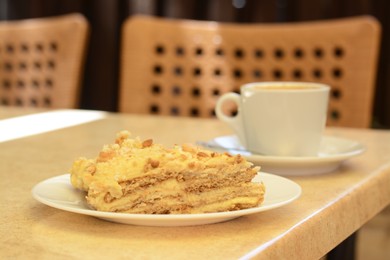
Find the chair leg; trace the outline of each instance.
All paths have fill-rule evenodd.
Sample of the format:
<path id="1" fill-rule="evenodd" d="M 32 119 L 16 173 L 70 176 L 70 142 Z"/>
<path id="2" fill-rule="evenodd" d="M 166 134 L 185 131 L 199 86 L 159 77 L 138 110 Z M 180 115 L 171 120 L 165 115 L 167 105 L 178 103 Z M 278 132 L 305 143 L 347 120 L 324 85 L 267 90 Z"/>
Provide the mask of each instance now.
<path id="1" fill-rule="evenodd" d="M 327 254 L 326 259 L 329 260 L 353 260 L 357 257 L 355 257 L 356 249 L 357 231 L 350 236 L 342 242 Z"/>

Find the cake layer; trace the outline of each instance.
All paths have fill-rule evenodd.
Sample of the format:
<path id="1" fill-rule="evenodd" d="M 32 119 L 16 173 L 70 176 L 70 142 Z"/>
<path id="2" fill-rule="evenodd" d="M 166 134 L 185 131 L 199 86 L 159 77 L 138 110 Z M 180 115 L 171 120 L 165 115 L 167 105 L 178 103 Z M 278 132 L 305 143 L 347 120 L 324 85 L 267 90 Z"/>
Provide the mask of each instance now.
<path id="1" fill-rule="evenodd" d="M 179 182 L 175 179 L 169 179 L 160 183 L 156 183 L 140 189 L 136 189 L 129 192 L 119 199 L 113 198 L 107 194 L 91 194 L 87 196 L 88 203 L 98 210 L 103 211 L 153 214 L 166 214 L 189 213 L 201 213 L 225 211 L 235 210 L 254 207 L 260 204 L 264 197 L 265 187 L 256 183 L 246 184 L 237 184 L 233 186 L 221 187 L 217 189 L 195 190 L 187 191 L 186 182 Z"/>

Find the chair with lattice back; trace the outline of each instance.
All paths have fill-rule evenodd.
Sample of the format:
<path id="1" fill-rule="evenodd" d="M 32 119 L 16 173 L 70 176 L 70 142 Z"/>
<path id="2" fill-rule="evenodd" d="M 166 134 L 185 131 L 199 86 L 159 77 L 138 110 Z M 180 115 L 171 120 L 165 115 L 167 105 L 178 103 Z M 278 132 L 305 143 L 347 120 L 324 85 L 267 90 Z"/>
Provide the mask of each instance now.
<path id="1" fill-rule="evenodd" d="M 0 21 L 0 105 L 17 106 L 26 106 L 60 108 L 79 108 L 80 85 L 89 27 L 88 22 L 81 14 L 68 14 L 63 16 L 12 21 Z"/>
<path id="2" fill-rule="evenodd" d="M 122 32 L 122 44 L 119 110 L 123 112 L 206 117 L 214 116 L 214 107 L 217 99 L 221 94 L 231 91 L 239 91 L 239 86 L 246 82 L 265 81 L 309 81 L 328 83 L 332 88 L 330 96 L 328 125 L 359 127 L 369 127 L 371 123 L 380 33 L 380 25 L 374 18 L 367 16 L 321 21 L 273 24 L 240 24 L 168 19 L 143 16 L 132 16 L 125 21 Z"/>

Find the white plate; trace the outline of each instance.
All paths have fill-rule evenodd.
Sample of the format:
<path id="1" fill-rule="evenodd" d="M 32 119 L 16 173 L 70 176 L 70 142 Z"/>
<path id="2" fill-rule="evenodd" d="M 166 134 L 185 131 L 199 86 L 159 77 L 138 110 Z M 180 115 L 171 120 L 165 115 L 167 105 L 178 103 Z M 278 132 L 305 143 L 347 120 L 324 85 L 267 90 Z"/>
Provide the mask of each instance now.
<path id="1" fill-rule="evenodd" d="M 301 176 L 327 173 L 336 170 L 344 161 L 360 154 L 364 152 L 365 148 L 361 143 L 351 140 L 337 137 L 325 136 L 322 139 L 320 150 L 318 156 L 308 157 L 292 157 L 270 156 L 255 154 L 247 151 L 241 146 L 237 137 L 233 135 L 231 136 L 222 136 L 214 139 L 208 142 L 200 142 L 200 144 L 210 149 L 218 151 L 224 150 L 232 154 L 242 154 L 247 160 L 252 162 L 257 165 L 261 166 L 261 171 L 271 172 L 275 174 L 287 176 Z"/>
<path id="2" fill-rule="evenodd" d="M 259 206 L 254 208 L 235 211 L 214 213 L 198 214 L 175 214 L 167 215 L 135 214 L 103 212 L 90 209 L 85 200 L 85 193 L 77 190 L 70 184 L 70 175 L 67 174 L 51 178 L 38 183 L 32 190 L 33 197 L 40 202 L 52 207 L 71 212 L 92 216 L 109 221 L 121 223 L 148 226 L 186 226 L 208 224 L 222 222 L 242 216 L 272 209 L 288 204 L 299 197 L 301 193 L 301 187 L 291 180 L 278 176 L 261 172 L 254 178 L 253 182 L 258 182 L 262 181 L 266 187 L 266 192 L 264 202 Z"/>

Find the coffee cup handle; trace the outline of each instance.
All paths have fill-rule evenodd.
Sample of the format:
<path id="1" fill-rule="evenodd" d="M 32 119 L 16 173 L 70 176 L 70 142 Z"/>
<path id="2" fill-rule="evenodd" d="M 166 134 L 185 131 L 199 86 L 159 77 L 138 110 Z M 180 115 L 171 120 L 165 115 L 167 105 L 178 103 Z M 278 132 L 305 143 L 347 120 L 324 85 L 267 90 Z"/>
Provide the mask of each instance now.
<path id="1" fill-rule="evenodd" d="M 218 100 L 216 104 L 216 108 L 215 109 L 217 118 L 224 122 L 228 124 L 237 135 L 241 143 L 244 147 L 246 146 L 246 142 L 244 129 L 242 116 L 240 112 L 241 108 L 241 96 L 238 94 L 233 92 L 229 92 L 221 96 Z M 238 111 L 237 115 L 233 116 L 227 116 L 223 111 L 223 104 L 228 101 L 233 101 L 237 106 L 237 111 Z"/>

